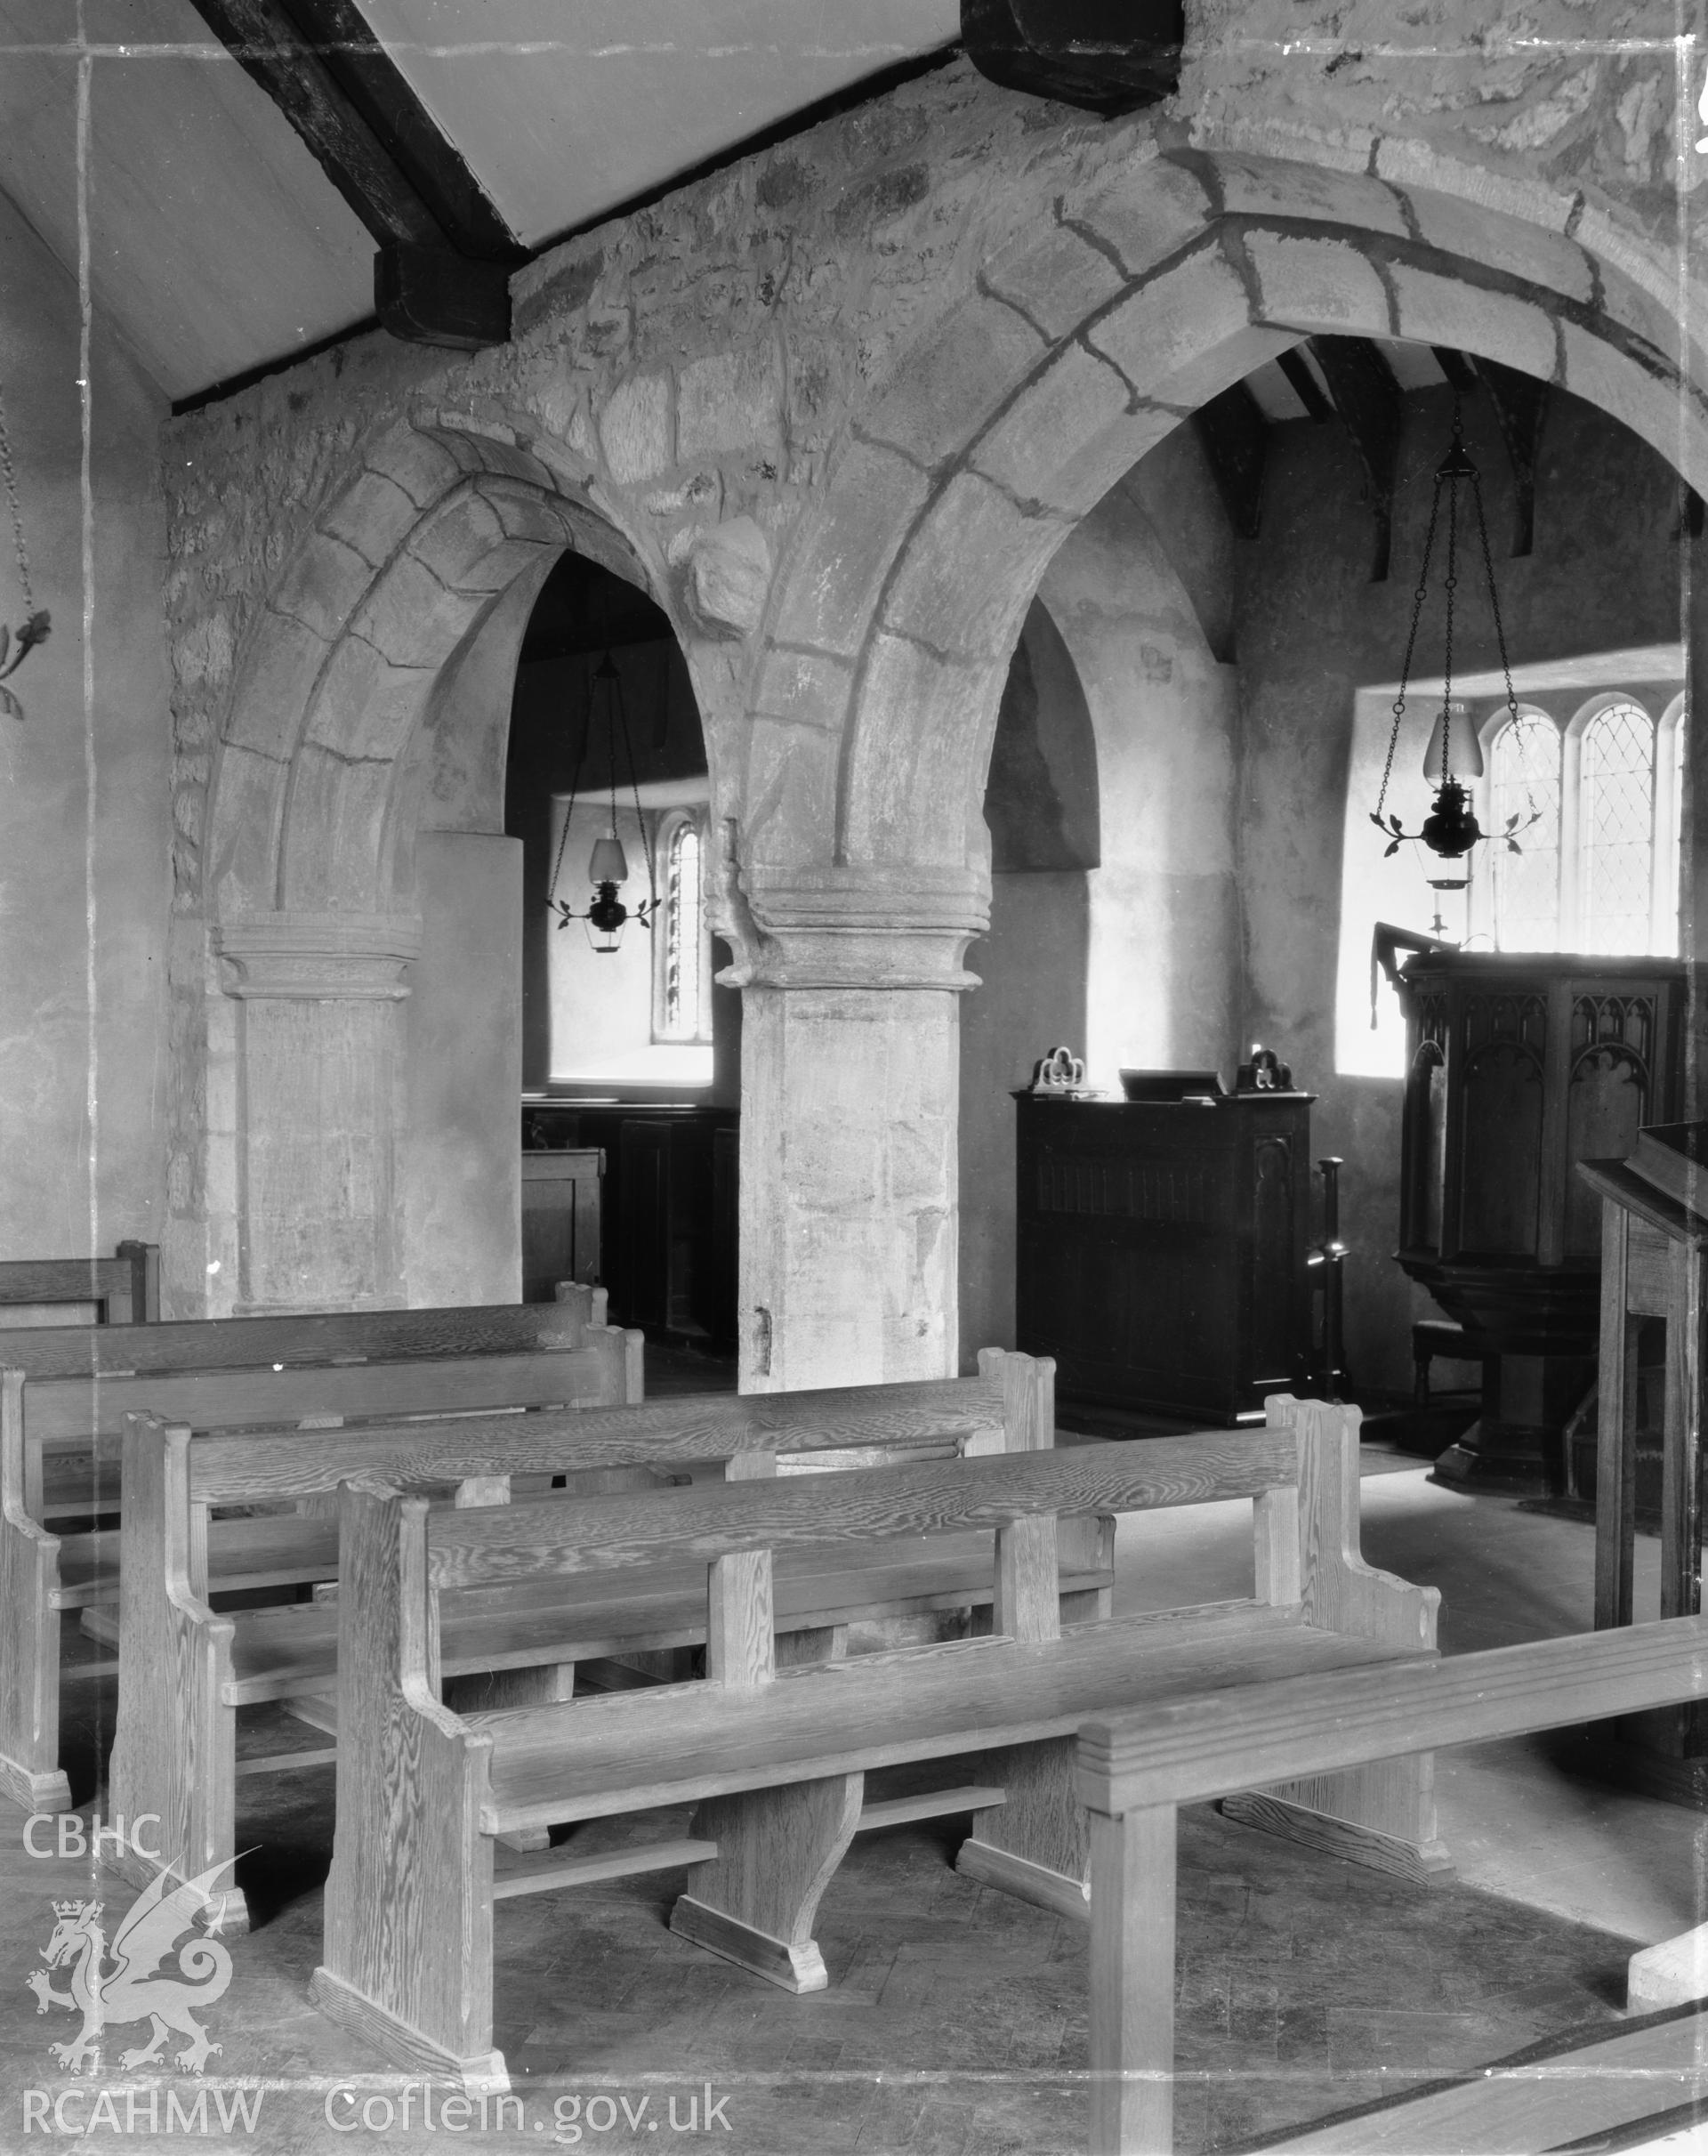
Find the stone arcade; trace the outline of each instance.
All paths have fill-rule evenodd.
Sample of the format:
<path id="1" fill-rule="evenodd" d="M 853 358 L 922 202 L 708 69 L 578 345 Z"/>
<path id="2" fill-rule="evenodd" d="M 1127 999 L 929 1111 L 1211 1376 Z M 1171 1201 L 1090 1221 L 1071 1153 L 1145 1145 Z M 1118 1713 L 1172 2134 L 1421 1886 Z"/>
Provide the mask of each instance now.
<path id="1" fill-rule="evenodd" d="M 1689 688 L 1704 653 L 1708 375 L 1699 263 L 1708 16 L 1610 0 L 1332 7 L 1321 0 L 1189 0 L 1177 89 L 1114 120 L 995 85 L 958 49 L 953 7 L 873 6 L 867 47 L 765 77 L 769 105 L 660 147 L 695 107 L 703 10 L 664 5 L 652 74 L 609 75 L 529 0 L 436 5 L 430 50 L 402 0 L 352 7 L 429 108 L 455 77 L 437 121 L 472 172 L 524 169 L 519 101 L 596 83 L 652 160 L 603 196 L 569 138 L 531 154 L 536 236 L 512 252 L 509 335 L 465 350 L 394 336 L 369 318 L 361 226 L 289 126 L 184 0 L 56 10 L 0 4 L 0 379 L 36 594 L 54 629 L 15 677 L 26 719 L 0 718 L 0 1259 L 158 1246 L 167 1320 L 516 1302 L 522 1289 L 520 1099 L 613 1091 L 552 1083 L 574 1009 L 525 1013 L 556 808 L 522 829 L 505 800 L 512 717 L 547 680 L 536 607 L 568 555 L 657 608 L 704 736 L 690 757 L 716 996 L 713 1099 L 738 1115 L 732 1378 L 745 1393 L 950 1378 L 1016 1338 L 1013 1087 L 1061 1040 L 1109 1087 L 1122 1066 L 1232 1069 L 1267 1041 L 1315 1097 L 1310 1148 L 1344 1159 L 1348 1366 L 1371 1409 L 1410 1398 L 1414 1321 L 1438 1313 L 1399 1271 L 1401 1062 L 1360 1000 L 1376 916 L 1426 929 L 1431 894 L 1368 830 L 1436 464 L 1461 382 L 1519 699 L 1573 743 L 1604 709 L 1635 708 L 1677 803 L 1676 834 L 1648 802 L 1656 941 L 1686 965 L 1682 1114 L 1708 1114 L 1693 965 L 1708 852 Z M 1590 1627 L 1590 1530 L 1502 1508 L 1462 1574 L 1494 1583 L 1449 1651 Z M 1458 689 L 1493 753 L 1505 698 L 1492 622 L 1466 580 Z M 1691 1877 L 1666 1894 L 1543 1906 L 1648 1945 L 1698 1916 Z M 1261 484 L 1242 507 L 1204 413 L 1242 384 Z M 1358 425 L 1312 343 L 1377 366 L 1387 420 Z M 1508 375 L 1548 388 L 1527 448 L 1486 387 Z M 1550 2030 L 1511 2022 L 1439 2058 L 1468 2067 Z M 1500 934 L 1491 866 L 1446 933 Z M 1409 820 L 1430 713 L 1419 694 L 1399 753 Z M 870 2113 L 860 2146 L 925 2146 L 920 2120 Z M 1430 1582 L 1423 1554 L 1372 1498 L 1397 1572 Z M 1689 1821 L 1652 1805 L 1631 1826 L 1683 1860 Z M 778 50 L 802 37 L 787 8 L 758 8 Z M 84 1800 L 111 1716 L 93 1706 Z M 568 793 L 567 749 L 540 791 Z"/>

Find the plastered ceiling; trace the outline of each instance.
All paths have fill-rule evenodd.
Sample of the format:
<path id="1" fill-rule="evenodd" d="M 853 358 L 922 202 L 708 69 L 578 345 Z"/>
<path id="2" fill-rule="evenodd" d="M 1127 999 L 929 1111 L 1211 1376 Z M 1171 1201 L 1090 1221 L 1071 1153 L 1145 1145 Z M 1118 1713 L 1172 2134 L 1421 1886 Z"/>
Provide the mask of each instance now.
<path id="1" fill-rule="evenodd" d="M 81 39 L 76 0 L 0 0 L 0 186 L 74 276 L 79 261 L 79 71 L 86 68 L 85 185 L 90 285 L 95 308 L 126 338 L 163 391 L 179 400 L 318 342 L 371 316 L 373 242 L 273 104 L 214 39 L 188 0 L 83 0 Z M 956 37 L 958 0 L 359 0 L 369 25 L 527 247 L 584 226 L 833 93 Z"/>

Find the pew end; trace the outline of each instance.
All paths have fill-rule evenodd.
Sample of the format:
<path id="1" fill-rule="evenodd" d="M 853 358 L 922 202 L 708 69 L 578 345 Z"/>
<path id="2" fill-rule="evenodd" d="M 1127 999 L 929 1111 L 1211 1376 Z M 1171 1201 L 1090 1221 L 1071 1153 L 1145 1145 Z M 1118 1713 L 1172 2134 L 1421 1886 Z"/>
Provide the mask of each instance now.
<path id="1" fill-rule="evenodd" d="M 1277 1394 L 1265 1402 L 1268 1426 L 1293 1431 L 1300 1449 L 1297 1488 L 1277 1490 L 1256 1500 L 1254 1527 L 1259 1599 L 1282 1604 L 1295 1599 L 1313 1623 L 1414 1653 L 1437 1652 L 1439 1588 L 1414 1585 L 1366 1563 L 1360 1552 L 1359 1409 L 1339 1408 L 1335 1430 L 1320 1404 Z M 1225 1797 L 1220 1809 L 1229 1819 L 1420 1884 L 1452 1872 L 1452 1856 L 1438 1829 L 1432 1757 L 1419 1754 L 1366 1763 L 1344 1772 L 1242 1791 Z"/>
<path id="2" fill-rule="evenodd" d="M 214 1612 L 207 1600 L 207 1507 L 192 1506 L 189 1496 L 189 1429 L 133 1413 L 125 1417 L 124 1472 L 138 1516 L 158 1523 L 159 1562 L 126 1566 L 121 1581 L 118 1716 L 110 1764 L 111 1806 L 123 1818 L 153 1813 L 165 1837 L 159 1853 L 171 1877 L 185 1885 L 232 1858 L 236 1764 L 221 1728 L 224 1692 L 231 1679 L 232 1620 Z M 244 1891 L 231 1880 L 207 1899 L 208 1926 L 234 1936 L 248 1931 L 249 1914 Z M 138 1886 L 152 1883 L 157 1867 L 141 1853 L 121 1845 L 104 1853 L 101 1861 Z M 158 1710 L 161 1677 L 170 1670 L 177 1710 L 165 1716 Z"/>
<path id="3" fill-rule="evenodd" d="M 0 1374 L 0 1623 L 7 1646 L 0 1663 L 0 1792 L 30 1813 L 68 1811 L 72 1807 L 68 1780 L 59 1765 L 60 1660 L 57 1616 L 43 1624 L 58 1578 L 60 1541 L 40 1525 L 30 1509 L 23 1418 L 23 1373 L 8 1369 Z"/>
<path id="4" fill-rule="evenodd" d="M 492 2041 L 490 1993 L 465 1977 L 491 1957 L 493 1841 L 479 1829 L 492 1740 L 439 1703 L 427 1550 L 427 1503 L 380 1487 L 352 1482 L 342 1492 L 339 1627 L 342 1721 L 361 1726 L 372 1740 L 339 1745 L 336 1770 L 337 1837 L 325 1897 L 325 1947 L 310 1990 L 321 2010 L 400 2065 L 447 2077 L 468 2093 L 506 2091 L 509 2079 Z M 395 1792 L 407 1787 L 417 1799 L 407 1817 L 399 1814 Z"/>

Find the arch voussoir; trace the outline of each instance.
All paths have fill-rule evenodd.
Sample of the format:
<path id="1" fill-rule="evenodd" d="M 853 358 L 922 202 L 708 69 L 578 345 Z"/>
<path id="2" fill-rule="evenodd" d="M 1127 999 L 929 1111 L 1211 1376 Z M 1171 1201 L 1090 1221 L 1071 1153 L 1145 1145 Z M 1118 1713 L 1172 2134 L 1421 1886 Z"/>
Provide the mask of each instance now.
<path id="1" fill-rule="evenodd" d="M 879 617 L 882 628 L 955 658 L 978 659 L 1006 655 L 1012 643 L 1011 602 L 1004 577 L 989 583 L 968 576 L 969 566 L 995 561 L 1035 562 L 1039 573 L 1070 527 L 1067 517 L 1026 505 L 977 472 L 963 469 L 947 480 L 922 518 L 885 592 Z"/>
<path id="2" fill-rule="evenodd" d="M 1241 236 L 1239 250 L 1249 263 L 1254 284 L 1252 310 L 1255 319 L 1329 334 L 1389 334 L 1394 328 L 1391 291 L 1379 266 L 1347 238 L 1304 236 L 1293 232 L 1247 229 Z"/>
<path id="3" fill-rule="evenodd" d="M 1470 291 L 1446 277 L 1398 262 L 1389 270 L 1399 335 L 1428 343 L 1449 343 L 1490 356 L 1498 354 L 1505 363 L 1543 380 L 1554 379 L 1559 368 L 1557 322 L 1536 301 L 1494 290 Z"/>
<path id="4" fill-rule="evenodd" d="M 291 773 L 289 810 L 280 868 L 278 903 L 286 912 L 384 911 L 391 900 L 386 836 L 393 762 L 387 756 L 363 757 L 311 740 L 299 749 Z"/>
<path id="5" fill-rule="evenodd" d="M 1019 311 L 1051 343 L 1069 336 L 1086 315 L 1088 297 L 1093 305 L 1116 296 L 1130 279 L 1107 247 L 1096 245 L 1085 232 L 1058 221 L 1043 236 L 1018 253 L 1005 255 L 982 273 L 980 283 L 995 297 Z"/>
<path id="6" fill-rule="evenodd" d="M 1081 515 L 1113 481 L 1108 444 L 1118 435 L 1124 443 L 1136 405 L 1131 384 L 1109 359 L 1089 345 L 1075 342 L 1066 344 L 975 444 L 969 467 L 1020 499 L 1037 501 L 1069 516 Z M 1173 423 L 1171 416 L 1159 422 L 1159 432 Z"/>

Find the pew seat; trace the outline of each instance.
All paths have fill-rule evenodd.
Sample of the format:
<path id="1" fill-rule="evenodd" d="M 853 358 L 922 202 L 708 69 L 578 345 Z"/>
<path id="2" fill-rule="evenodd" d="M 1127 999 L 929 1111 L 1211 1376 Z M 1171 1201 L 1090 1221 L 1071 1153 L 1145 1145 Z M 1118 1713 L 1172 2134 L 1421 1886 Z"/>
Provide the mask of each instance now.
<path id="1" fill-rule="evenodd" d="M 488 1836 L 701 1800 L 792 1781 L 1039 1742 L 1075 1733 L 1089 1714 L 1119 1712 L 1237 1683 L 1409 1659 L 1414 1651 L 1313 1628 L 1298 1612 L 1240 1601 L 1071 1627 L 1048 1643 L 980 1638 L 778 1671 L 775 1682 L 750 1698 L 705 1698 L 700 1686 L 673 1687 L 554 1708 L 471 1715 L 469 1727 L 492 1740 L 479 1829 Z"/>
<path id="2" fill-rule="evenodd" d="M 1087 1916 L 1087 1833 L 1073 1789 L 1074 1733 L 1084 1720 L 1245 1683 L 1432 1659 L 1438 1595 L 1372 1570 L 1358 1556 L 1358 1410 L 1275 1399 L 1269 1427 L 586 1499 L 445 1511 L 368 1481 L 342 1490 L 336 1839 L 314 1997 L 325 2011 L 397 2062 L 488 2089 L 508 2082 L 491 2028 L 495 1902 L 577 1882 L 574 1855 L 498 1876 L 499 1838 L 693 1802 L 689 1836 L 611 1853 L 598 1876 L 686 1864 L 672 1929 L 793 1992 L 820 1989 L 827 1978 L 812 1931 L 818 1902 L 853 1835 L 893 1812 L 864 1805 L 867 1769 L 977 1755 L 977 1778 L 906 1800 L 911 1817 L 971 1813 L 958 1869 L 1059 1913 Z M 692 1564 L 703 1581 L 707 1674 L 703 1682 L 455 1714 L 439 1701 L 449 1623 L 473 1593 L 548 1594 L 576 1579 L 621 1597 Z M 776 1612 L 802 1558 L 819 1579 L 900 1538 L 957 1538 L 994 1533 L 991 1635 L 785 1667 L 775 1651 Z M 1124 1618 L 1062 1621 L 1062 1543 L 1085 1520 L 1237 1497 L 1253 1500 L 1256 1593 L 1248 1599 Z M 1328 1778 L 1270 1792 L 1267 1823 L 1333 1840 L 1367 1861 L 1441 1864 L 1427 1763 L 1412 1760 L 1374 1778 Z"/>

